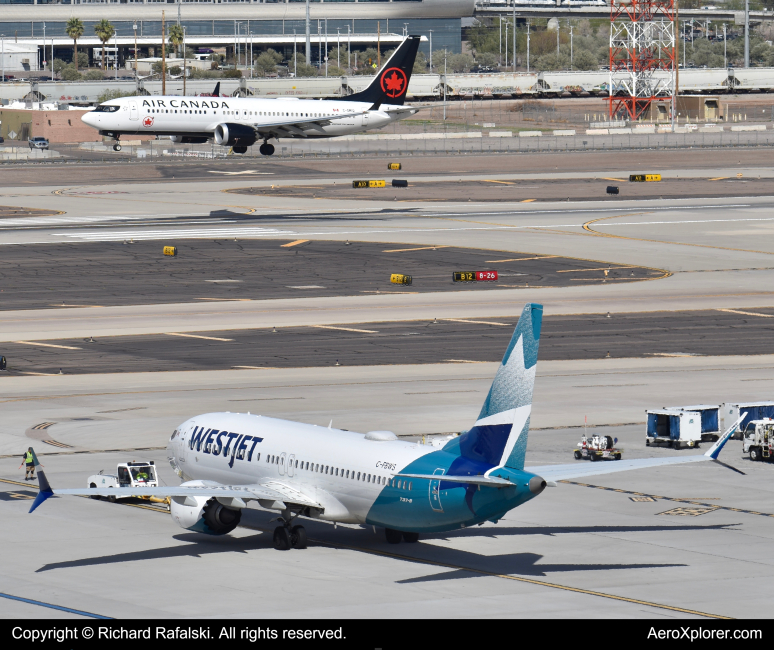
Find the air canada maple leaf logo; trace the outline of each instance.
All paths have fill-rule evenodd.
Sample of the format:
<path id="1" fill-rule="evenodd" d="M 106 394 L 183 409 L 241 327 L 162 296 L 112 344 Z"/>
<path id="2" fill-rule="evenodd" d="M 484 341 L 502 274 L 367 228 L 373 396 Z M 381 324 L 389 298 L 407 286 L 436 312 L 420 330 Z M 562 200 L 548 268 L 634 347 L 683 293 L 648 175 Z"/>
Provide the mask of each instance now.
<path id="1" fill-rule="evenodd" d="M 154 118 L 150 116 L 146 116 L 143 120 L 143 126 L 145 127 L 149 127 L 153 126 Z"/>
<path id="2" fill-rule="evenodd" d="M 381 77 L 381 85 L 382 89 L 388 97 L 395 98 L 405 94 L 407 87 L 407 78 L 405 73 L 399 68 L 394 68 L 396 67 L 385 70 Z"/>

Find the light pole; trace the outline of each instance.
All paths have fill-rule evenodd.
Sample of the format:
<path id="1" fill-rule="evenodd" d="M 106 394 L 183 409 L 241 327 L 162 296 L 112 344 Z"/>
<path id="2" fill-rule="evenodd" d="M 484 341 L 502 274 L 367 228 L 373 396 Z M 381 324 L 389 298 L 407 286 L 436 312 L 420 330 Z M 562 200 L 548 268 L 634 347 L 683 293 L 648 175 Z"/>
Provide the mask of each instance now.
<path id="1" fill-rule="evenodd" d="M 43 42 L 44 40 L 43 47 L 43 70 L 45 70 L 46 62 L 46 24 L 44 21 L 43 26 Z"/>
<path id="2" fill-rule="evenodd" d="M 513 46 L 512 50 L 513 54 L 513 72 L 516 73 L 517 55 L 516 57 L 517 49 L 517 45 L 516 22 L 516 5 L 514 0 L 513 5 Z"/>
<path id="3" fill-rule="evenodd" d="M 502 17 L 498 17 L 499 31 L 499 55 L 502 63 Z"/>
<path id="4" fill-rule="evenodd" d="M 429 30 L 429 51 L 430 55 L 429 66 L 429 72 L 432 73 L 432 34 L 434 30 Z"/>
<path id="5" fill-rule="evenodd" d="M 340 28 L 337 28 L 337 66 L 340 70 Z"/>
<path id="6" fill-rule="evenodd" d="M 507 21 L 505 23 L 505 52 L 504 67 L 506 67 L 507 69 L 508 63 L 508 33 L 509 25 Z"/>
<path id="7" fill-rule="evenodd" d="M 527 69 L 528 74 L 530 70 L 530 24 L 527 20 L 527 52 L 526 57 Z"/>
<path id="8" fill-rule="evenodd" d="M 183 72 L 183 95 L 186 96 L 187 69 L 187 63 L 186 40 L 186 27 L 183 27 L 183 59 L 184 63 Z"/>
<path id="9" fill-rule="evenodd" d="M 328 45 L 328 33 L 327 16 L 325 19 L 325 54 L 324 58 L 325 64 L 325 76 L 328 77 L 328 52 L 329 54 Z"/>
<path id="10" fill-rule="evenodd" d="M 447 53 L 444 49 L 444 66 L 443 89 L 443 120 L 446 121 L 446 89 L 447 67 Z"/>
<path id="11" fill-rule="evenodd" d="M 570 40 L 571 60 L 570 68 L 572 71 L 573 67 L 573 25 L 571 24 L 569 25 L 570 29 Z"/>
<path id="12" fill-rule="evenodd" d="M 293 58 L 294 64 L 294 78 L 297 78 L 297 41 L 296 30 L 294 30 L 294 54 Z"/>
<path id="13" fill-rule="evenodd" d="M 348 70 L 351 74 L 351 34 L 350 27 L 351 26 L 347 25 L 348 35 L 347 33 L 348 43 Z"/>
<path id="14" fill-rule="evenodd" d="M 6 82 L 5 81 L 5 76 L 4 69 L 5 71 L 4 48 L 4 34 L 0 34 L 0 61 L 2 61 L 2 83 Z"/>
<path id="15" fill-rule="evenodd" d="M 744 15 L 745 21 L 744 28 L 745 26 L 744 45 L 744 68 L 750 68 L 749 53 L 749 0 L 745 0 L 745 10 Z M 44 25 L 44 35 L 45 33 L 45 23 Z"/>
<path id="16" fill-rule="evenodd" d="M 253 54 L 253 34 L 254 33 L 250 32 L 250 77 L 252 80 L 253 76 L 254 61 Z"/>
<path id="17" fill-rule="evenodd" d="M 728 67 L 727 56 L 727 46 L 726 29 L 726 25 L 724 22 L 723 26 L 724 38 L 724 59 L 726 69 Z"/>
<path id="18" fill-rule="evenodd" d="M 306 0 L 305 26 L 306 42 L 305 50 L 306 62 L 309 65 L 311 61 L 311 53 L 310 30 L 310 9 L 309 0 Z"/>
<path id="19" fill-rule="evenodd" d="M 135 46 L 134 51 L 134 64 L 135 78 L 137 78 L 137 61 L 138 57 L 137 42 L 137 25 L 136 20 L 133 24 L 134 38 L 134 42 Z"/>
<path id="20" fill-rule="evenodd" d="M 115 79 L 117 82 L 118 76 L 118 58 L 117 35 L 117 30 L 114 30 L 113 39 L 114 37 L 115 60 L 114 58 Z M 52 49 L 53 51 L 53 44 Z M 52 41 L 53 43 L 53 38 Z"/>

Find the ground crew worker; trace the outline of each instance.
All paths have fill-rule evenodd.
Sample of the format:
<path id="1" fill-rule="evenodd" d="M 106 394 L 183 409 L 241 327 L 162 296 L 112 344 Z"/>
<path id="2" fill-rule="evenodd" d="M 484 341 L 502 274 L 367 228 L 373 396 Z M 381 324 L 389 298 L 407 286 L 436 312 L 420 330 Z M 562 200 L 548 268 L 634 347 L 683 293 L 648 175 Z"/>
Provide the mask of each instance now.
<path id="1" fill-rule="evenodd" d="M 22 465 L 25 465 L 26 472 L 25 476 L 25 480 L 34 480 L 35 467 L 32 447 L 29 447 L 27 451 L 23 456 L 23 460 L 21 465 L 19 469 L 21 469 Z"/>

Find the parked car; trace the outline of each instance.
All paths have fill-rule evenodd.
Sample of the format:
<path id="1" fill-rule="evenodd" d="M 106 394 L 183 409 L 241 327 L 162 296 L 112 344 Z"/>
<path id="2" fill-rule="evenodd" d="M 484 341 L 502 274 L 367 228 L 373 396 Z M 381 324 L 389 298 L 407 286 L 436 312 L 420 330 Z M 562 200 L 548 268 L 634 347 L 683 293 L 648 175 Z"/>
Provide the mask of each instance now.
<path id="1" fill-rule="evenodd" d="M 470 73 L 496 73 L 497 69 L 487 66 L 478 65 L 470 69 Z"/>
<path id="2" fill-rule="evenodd" d="M 49 142 L 46 138 L 39 136 L 34 137 L 30 137 L 28 141 L 30 149 L 49 149 Z"/>
<path id="3" fill-rule="evenodd" d="M 3 144 L 4 143 L 4 139 L 1 135 L 0 137 L 0 144 Z"/>

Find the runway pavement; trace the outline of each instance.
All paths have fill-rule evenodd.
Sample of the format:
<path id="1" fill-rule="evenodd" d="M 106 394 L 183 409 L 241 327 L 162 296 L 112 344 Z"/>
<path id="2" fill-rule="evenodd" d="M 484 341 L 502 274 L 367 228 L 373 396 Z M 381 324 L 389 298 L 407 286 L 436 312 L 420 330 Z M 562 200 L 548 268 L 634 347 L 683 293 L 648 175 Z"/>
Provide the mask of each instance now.
<path id="1" fill-rule="evenodd" d="M 494 525 L 425 538 L 416 546 L 387 547 L 371 529 L 310 523 L 311 549 L 279 555 L 270 549 L 268 513 L 252 507 L 234 536 L 212 540 L 184 531 L 157 511 L 74 498 L 51 499 L 33 515 L 25 514 L 34 486 L 16 482 L 21 451 L 33 443 L 55 486 L 80 486 L 89 474 L 133 458 L 155 458 L 167 484 L 177 482 L 165 465 L 165 445 L 176 425 L 201 411 L 244 411 L 357 431 L 390 429 L 408 438 L 460 432 L 476 419 L 512 327 L 525 302 L 545 304 L 545 325 L 532 412 L 528 464 L 572 463 L 572 449 L 584 427 L 617 436 L 627 458 L 676 453 L 644 446 L 644 410 L 650 407 L 772 399 L 771 317 L 774 313 L 774 202 L 768 189 L 770 152 L 725 149 L 722 156 L 699 152 L 642 152 L 638 163 L 665 174 L 664 186 L 681 187 L 677 175 L 709 192 L 589 200 L 571 183 L 637 173 L 609 154 L 476 157 L 416 158 L 405 169 L 425 181 L 501 185 L 502 201 L 388 201 L 277 195 L 289 186 L 351 183 L 353 172 L 378 173 L 385 159 L 347 159 L 337 168 L 322 162 L 185 167 L 189 180 L 172 179 L 183 166 L 66 167 L 50 178 L 4 167 L 0 204 L 29 211 L 0 217 L 0 338 L 11 368 L 41 375 L 2 375 L 0 458 L 6 593 L 110 616 L 470 617 L 531 616 L 549 619 L 597 611 L 608 617 L 767 616 L 774 566 L 766 551 L 772 539 L 771 465 L 742 459 L 740 442 L 730 442 L 722 458 L 745 475 L 712 463 L 630 472 L 583 484 L 561 484 Z M 493 263 L 518 274 L 523 263 L 539 278 L 571 278 L 536 287 L 523 275 L 490 289 L 448 290 L 449 250 L 470 260 L 541 259 Z M 330 295 L 287 287 L 330 285 L 343 249 L 357 250 L 357 272 L 380 293 L 357 293 L 347 276 Z M 401 264 L 417 263 L 415 286 L 389 288 L 380 284 L 394 254 Z M 513 180 L 522 192 L 530 181 L 556 188 L 558 202 L 506 194 Z M 140 572 L 154 576 L 157 587 L 150 595 L 114 589 Z M 293 277 L 270 294 L 257 293 L 267 272 Z M 42 616 L 40 606 L 14 603 L 5 615 Z M 181 256 L 165 261 L 156 253 L 164 243 L 179 246 Z M 47 291 L 68 291 L 65 302 L 44 300 Z M 217 597 L 195 602 L 179 594 L 206 592 Z M 247 186 L 264 194 L 234 194 Z M 587 272 L 599 280 L 572 281 Z M 306 248 L 280 246 L 300 240 Z"/>

